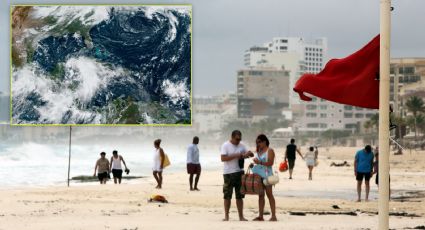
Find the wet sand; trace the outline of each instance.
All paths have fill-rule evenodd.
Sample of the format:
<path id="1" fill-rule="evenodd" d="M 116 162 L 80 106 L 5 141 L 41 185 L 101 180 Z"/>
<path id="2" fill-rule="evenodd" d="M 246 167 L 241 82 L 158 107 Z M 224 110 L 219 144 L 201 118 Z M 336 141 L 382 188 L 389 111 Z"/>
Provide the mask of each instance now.
<path id="1" fill-rule="evenodd" d="M 188 178 L 185 172 L 171 174 L 166 171 L 164 177 L 164 189 L 156 190 L 153 178 L 144 178 L 125 182 L 121 185 L 115 185 L 110 182 L 104 186 L 93 183 L 73 185 L 69 188 L 58 186 L 53 187 L 0 190 L 0 229 L 170 229 L 338 229 L 376 229 L 378 220 L 377 211 L 377 186 L 372 182 L 369 202 L 356 203 L 355 180 L 352 167 L 330 167 L 330 162 L 347 160 L 351 164 L 355 148 L 331 148 L 328 153 L 324 150 L 319 154 L 320 164 L 314 171 L 313 181 L 307 180 L 307 169 L 303 160 L 297 159 L 293 180 L 289 180 L 287 173 L 280 174 L 281 182 L 273 188 L 276 197 L 278 222 L 238 222 L 234 200 L 231 205 L 230 222 L 223 222 L 222 177 L 221 171 L 203 171 L 199 187 L 201 192 L 191 192 L 188 188 Z M 392 197 L 390 204 L 390 229 L 406 229 L 425 225 L 425 169 L 425 152 L 414 152 L 399 156 L 391 156 L 391 175 Z M 252 195 L 245 198 L 245 217 L 250 220 L 257 216 L 257 197 Z M 169 200 L 169 204 L 150 203 L 146 202 L 152 194 L 162 194 Z M 269 212 L 269 206 L 266 198 L 266 212 Z M 271 216 L 265 215 L 266 220 Z"/>

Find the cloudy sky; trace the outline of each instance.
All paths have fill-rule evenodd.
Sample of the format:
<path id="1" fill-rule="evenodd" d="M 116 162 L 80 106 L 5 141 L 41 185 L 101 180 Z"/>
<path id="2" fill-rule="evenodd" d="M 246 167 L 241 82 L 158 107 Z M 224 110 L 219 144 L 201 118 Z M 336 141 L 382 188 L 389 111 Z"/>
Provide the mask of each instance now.
<path id="1" fill-rule="evenodd" d="M 361 47 L 379 32 L 379 0 L 231 0 L 184 0 L 180 1 L 168 0 L 145 1 L 139 0 L 127 0 L 121 2 L 132 3 L 193 3 L 193 95 L 214 95 L 229 91 L 235 91 L 235 72 L 242 67 L 243 51 L 253 45 L 261 44 L 276 36 L 295 36 L 310 39 L 317 37 L 328 37 L 329 57 L 343 57 Z M 425 0 L 399 0 L 392 3 L 395 9 L 392 14 L 392 57 L 425 57 L 425 12 Z M 0 91 L 9 91 L 9 33 L 8 29 L 9 21 L 9 1 L 2 1 L 0 3 L 0 54 Z M 54 3 L 117 3 L 113 0 L 87 0 L 83 1 L 63 0 L 11 0 L 11 4 L 27 4 L 36 2 L 41 4 Z"/>

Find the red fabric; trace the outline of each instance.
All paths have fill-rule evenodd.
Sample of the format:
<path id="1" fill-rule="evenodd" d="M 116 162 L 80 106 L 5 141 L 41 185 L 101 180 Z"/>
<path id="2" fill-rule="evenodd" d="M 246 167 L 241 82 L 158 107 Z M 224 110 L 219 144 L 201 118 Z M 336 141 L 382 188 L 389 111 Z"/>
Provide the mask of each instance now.
<path id="1" fill-rule="evenodd" d="M 305 95 L 304 92 L 308 93 L 321 98 L 338 103 L 367 108 L 379 109 L 379 82 L 377 79 L 379 72 L 379 60 L 380 40 L 378 35 L 365 46 L 356 52 L 345 58 L 339 59 L 333 59 L 328 62 L 323 70 L 317 74 L 305 74 L 295 83 L 294 91 L 299 93 L 301 99 L 307 101 L 311 101 L 311 98 Z"/>

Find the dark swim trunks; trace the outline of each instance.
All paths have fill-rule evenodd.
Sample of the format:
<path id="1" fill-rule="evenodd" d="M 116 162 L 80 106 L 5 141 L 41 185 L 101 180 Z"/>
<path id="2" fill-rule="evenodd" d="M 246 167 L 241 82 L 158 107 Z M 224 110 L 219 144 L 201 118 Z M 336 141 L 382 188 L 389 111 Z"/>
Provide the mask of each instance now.
<path id="1" fill-rule="evenodd" d="M 245 197 L 245 195 L 241 193 L 242 180 L 242 176 L 244 173 L 242 170 L 241 172 L 237 172 L 229 174 L 224 174 L 223 176 L 224 180 L 223 189 L 224 199 L 228 200 L 232 199 L 233 191 L 234 188 L 235 192 L 236 199 L 241 199 Z"/>

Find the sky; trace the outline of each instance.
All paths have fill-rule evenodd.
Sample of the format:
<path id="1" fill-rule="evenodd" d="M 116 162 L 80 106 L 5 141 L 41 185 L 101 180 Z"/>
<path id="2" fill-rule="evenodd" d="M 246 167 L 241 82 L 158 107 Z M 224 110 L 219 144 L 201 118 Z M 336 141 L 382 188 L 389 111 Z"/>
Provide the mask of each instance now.
<path id="1" fill-rule="evenodd" d="M 340 58 L 346 56 L 360 48 L 379 33 L 379 0 L 231 0 L 158 0 L 154 1 L 126 0 L 125 3 L 188 3 L 193 5 L 193 95 L 216 95 L 230 91 L 235 91 L 236 83 L 236 71 L 243 67 L 243 51 L 254 45 L 260 45 L 277 36 L 286 36 L 303 37 L 307 39 L 313 39 L 317 37 L 328 37 L 329 58 Z M 391 57 L 425 57 L 425 0 L 399 0 L 392 3 L 395 9 L 392 13 L 392 24 Z M 118 3 L 114 0 L 87 0 L 83 1 L 67 0 L 10 0 L 0 2 L 0 54 L 0 87 L 0 91 L 9 91 L 10 78 L 9 67 L 9 25 L 9 4 L 28 4 L 36 2 L 40 4 L 55 3 Z"/>

